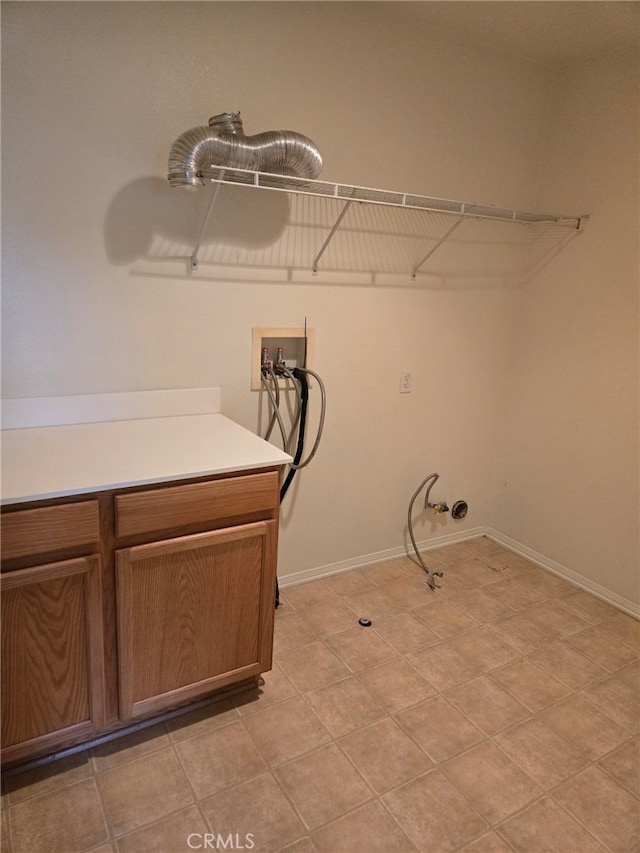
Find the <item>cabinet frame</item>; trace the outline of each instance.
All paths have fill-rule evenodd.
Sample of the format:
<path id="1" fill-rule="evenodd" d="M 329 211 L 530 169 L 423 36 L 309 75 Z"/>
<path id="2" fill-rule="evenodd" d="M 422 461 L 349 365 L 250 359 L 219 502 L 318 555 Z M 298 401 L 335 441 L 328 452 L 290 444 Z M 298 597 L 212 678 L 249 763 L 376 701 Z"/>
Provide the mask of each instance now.
<path id="1" fill-rule="evenodd" d="M 0 580 L 0 586 L 3 593 L 41 583 L 84 574 L 84 603 L 86 622 L 87 665 L 88 708 L 88 719 L 2 747 L 3 763 L 17 763 L 28 758 L 34 753 L 50 752 L 89 739 L 104 728 L 104 657 L 100 558 L 95 555 L 37 566 L 3 574 Z M 9 655 L 11 650 L 5 650 L 2 655 Z"/>

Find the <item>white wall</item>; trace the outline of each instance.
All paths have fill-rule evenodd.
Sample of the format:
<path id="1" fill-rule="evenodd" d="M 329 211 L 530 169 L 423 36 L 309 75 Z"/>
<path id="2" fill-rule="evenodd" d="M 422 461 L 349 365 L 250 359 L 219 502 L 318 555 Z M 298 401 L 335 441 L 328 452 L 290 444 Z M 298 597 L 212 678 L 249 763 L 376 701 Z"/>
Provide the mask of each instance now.
<path id="1" fill-rule="evenodd" d="M 530 209 L 535 205 L 552 93 L 553 73 L 532 64 L 489 55 L 436 32 L 418 33 L 397 14 L 398 4 L 328 3 L 3 3 L 3 394 L 15 397 L 219 384 L 224 413 L 251 429 L 258 428 L 258 393 L 249 391 L 251 328 L 300 325 L 305 315 L 316 334 L 316 365 L 328 388 L 329 406 L 323 444 L 313 464 L 297 478 L 284 506 L 279 569 L 285 575 L 351 560 L 403 545 L 407 501 L 422 478 L 435 469 L 441 473 L 439 499 L 465 498 L 472 509 L 464 522 L 420 520 L 416 532 L 419 540 L 487 524 L 521 535 L 514 518 L 501 503 L 493 449 L 502 404 L 509 390 L 514 324 L 524 294 L 501 281 L 454 286 L 448 281 L 412 285 L 405 276 L 389 287 L 318 282 L 230 282 L 175 271 L 175 265 L 143 264 L 152 237 L 182 246 L 196 235 L 204 197 L 169 189 L 165 180 L 169 146 L 180 133 L 219 112 L 241 109 L 247 133 L 286 127 L 307 134 L 320 146 L 327 179 Z M 271 221 L 246 207 L 246 224 L 257 236 Z M 400 368 L 414 370 L 414 393 L 398 395 Z M 561 209 L 574 205 L 569 186 L 556 200 Z M 508 470 L 518 463 L 515 446 L 504 457 Z"/>
<path id="2" fill-rule="evenodd" d="M 538 203 L 541 209 L 566 207 L 593 214 L 584 232 L 522 289 L 508 391 L 501 413 L 500 441 L 496 456 L 500 478 L 494 524 L 498 530 L 599 586 L 629 600 L 640 602 L 639 506 L 638 343 L 639 207 L 638 54 L 628 53 L 578 64 L 557 75 Z"/>

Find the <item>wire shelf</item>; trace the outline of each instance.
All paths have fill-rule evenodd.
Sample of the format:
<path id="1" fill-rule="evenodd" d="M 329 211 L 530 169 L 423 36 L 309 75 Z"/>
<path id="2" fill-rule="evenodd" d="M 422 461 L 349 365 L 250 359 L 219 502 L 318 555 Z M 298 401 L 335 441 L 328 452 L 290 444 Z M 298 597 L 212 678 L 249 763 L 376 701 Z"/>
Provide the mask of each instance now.
<path id="1" fill-rule="evenodd" d="M 416 255 L 409 267 L 412 278 L 416 277 L 422 266 L 450 237 L 467 220 L 483 220 L 529 226 L 558 226 L 564 231 L 582 231 L 589 215 L 560 215 L 504 208 L 481 203 L 460 201 L 320 180 L 219 166 L 212 166 L 198 174 L 203 183 L 210 182 L 213 186 L 213 194 L 196 244 L 191 257 L 191 268 L 197 269 L 200 243 L 215 202 L 217 191 L 221 185 L 242 186 L 287 193 L 291 195 L 330 199 L 342 205 L 335 216 L 333 224 L 329 223 L 322 243 L 315 253 L 310 265 L 313 272 L 317 272 L 321 260 L 341 226 L 352 204 L 418 211 L 424 214 L 444 214 L 444 222 L 450 221 L 435 240 L 427 241 L 428 252 Z M 344 229 L 348 238 L 350 229 Z"/>

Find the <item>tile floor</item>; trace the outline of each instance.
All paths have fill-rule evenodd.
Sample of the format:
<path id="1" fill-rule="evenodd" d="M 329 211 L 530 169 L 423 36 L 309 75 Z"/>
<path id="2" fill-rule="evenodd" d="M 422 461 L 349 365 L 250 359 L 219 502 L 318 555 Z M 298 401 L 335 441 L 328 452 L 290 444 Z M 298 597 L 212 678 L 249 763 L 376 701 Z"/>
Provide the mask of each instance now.
<path id="1" fill-rule="evenodd" d="M 445 572 L 440 591 L 432 592 L 412 559 L 399 559 L 285 590 L 276 616 L 275 665 L 263 687 L 5 781 L 2 803 L 2 853 L 121 853 L 235 849 L 297 853 L 364 853 L 521 851 L 525 853 L 617 853 L 640 850 L 640 622 L 482 537 L 430 553 L 426 558 Z M 359 627 L 360 615 L 372 619 L 372 627 Z"/>

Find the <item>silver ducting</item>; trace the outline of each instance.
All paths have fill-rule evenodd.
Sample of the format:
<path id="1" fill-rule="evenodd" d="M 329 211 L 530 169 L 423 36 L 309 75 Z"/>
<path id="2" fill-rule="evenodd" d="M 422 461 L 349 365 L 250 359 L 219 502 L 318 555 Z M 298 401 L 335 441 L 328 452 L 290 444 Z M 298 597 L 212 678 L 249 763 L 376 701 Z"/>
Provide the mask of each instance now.
<path id="1" fill-rule="evenodd" d="M 319 175 L 322 165 L 322 158 L 315 144 L 308 137 L 293 131 L 269 131 L 245 137 L 240 112 L 219 114 L 209 119 L 209 127 L 196 127 L 186 131 L 175 141 L 170 151 L 168 180 L 172 186 L 190 186 L 204 183 L 204 172 L 212 166 L 217 166 L 301 177 L 313 179 Z"/>

